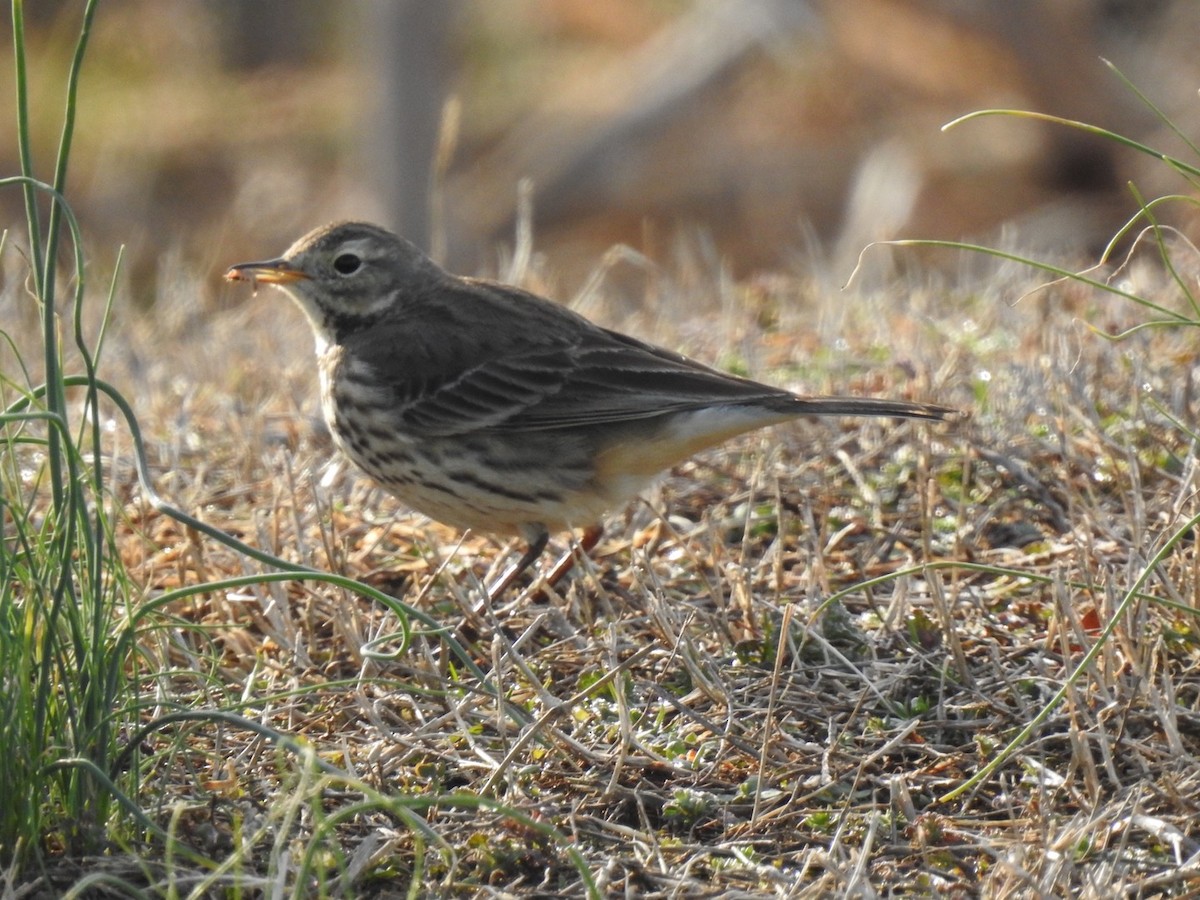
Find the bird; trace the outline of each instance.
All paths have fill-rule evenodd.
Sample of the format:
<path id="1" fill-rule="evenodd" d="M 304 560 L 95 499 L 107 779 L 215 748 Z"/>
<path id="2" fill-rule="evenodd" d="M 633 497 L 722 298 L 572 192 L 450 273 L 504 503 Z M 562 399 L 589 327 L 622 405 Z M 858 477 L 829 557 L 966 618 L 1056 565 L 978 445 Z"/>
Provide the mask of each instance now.
<path id="1" fill-rule="evenodd" d="M 489 601 L 501 596 L 543 554 L 551 533 L 584 528 L 580 549 L 586 553 L 599 538 L 603 515 L 628 503 L 664 470 L 744 432 L 807 416 L 869 416 L 938 421 L 956 417 L 956 410 L 935 404 L 861 397 L 804 396 L 724 372 L 673 351 L 603 327 L 560 304 L 512 285 L 450 274 L 409 241 L 377 225 L 341 221 L 306 233 L 277 258 L 233 265 L 225 274 L 226 280 L 270 285 L 288 295 L 306 315 L 315 337 L 322 414 L 337 447 L 362 471 L 410 508 L 450 526 L 523 539 L 526 552 L 486 591 Z"/>

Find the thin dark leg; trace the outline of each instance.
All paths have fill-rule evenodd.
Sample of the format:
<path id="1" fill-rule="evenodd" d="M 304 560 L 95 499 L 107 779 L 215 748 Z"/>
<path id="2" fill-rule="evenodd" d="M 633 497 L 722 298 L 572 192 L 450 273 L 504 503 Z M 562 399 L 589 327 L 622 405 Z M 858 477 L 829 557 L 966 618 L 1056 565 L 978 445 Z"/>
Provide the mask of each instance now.
<path id="1" fill-rule="evenodd" d="M 467 610 L 463 620 L 456 629 L 456 635 L 461 642 L 468 644 L 474 643 L 479 637 L 483 624 L 482 614 L 494 604 L 543 553 L 549 538 L 548 532 L 543 531 L 529 544 L 525 552 L 514 564 L 510 565 L 487 591 L 485 596 Z"/>
<path id="2" fill-rule="evenodd" d="M 542 531 L 535 540 L 530 543 L 526 551 L 521 558 L 507 569 L 487 591 L 487 602 L 491 604 L 498 600 L 537 559 L 542 555 L 548 542 L 549 536 L 548 532 Z"/>
<path id="3" fill-rule="evenodd" d="M 513 585 L 526 570 L 537 561 L 544 551 L 549 539 L 548 532 L 541 532 L 529 545 L 525 553 L 499 577 L 495 583 L 488 589 L 486 597 L 472 608 L 457 629 L 457 636 L 465 643 L 473 643 L 478 637 L 482 624 L 481 615 L 486 607 L 494 605 Z M 573 568 L 576 558 L 576 550 L 569 550 L 558 561 L 546 577 L 546 586 L 553 587 Z M 596 525 L 585 529 L 579 541 L 577 552 L 587 554 L 595 547 L 603 534 L 603 526 Z"/>

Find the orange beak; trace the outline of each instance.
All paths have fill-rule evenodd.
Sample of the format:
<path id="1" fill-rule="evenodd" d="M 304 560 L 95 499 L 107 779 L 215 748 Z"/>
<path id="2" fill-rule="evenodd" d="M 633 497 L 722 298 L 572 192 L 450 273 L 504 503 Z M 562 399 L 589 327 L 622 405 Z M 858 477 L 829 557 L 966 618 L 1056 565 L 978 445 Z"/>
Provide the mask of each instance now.
<path id="1" fill-rule="evenodd" d="M 297 281 L 310 279 L 308 274 L 293 268 L 285 259 L 276 259 L 268 261 L 245 263 L 232 266 L 224 275 L 226 281 L 249 281 L 255 288 L 259 282 L 271 284 L 286 284 Z"/>

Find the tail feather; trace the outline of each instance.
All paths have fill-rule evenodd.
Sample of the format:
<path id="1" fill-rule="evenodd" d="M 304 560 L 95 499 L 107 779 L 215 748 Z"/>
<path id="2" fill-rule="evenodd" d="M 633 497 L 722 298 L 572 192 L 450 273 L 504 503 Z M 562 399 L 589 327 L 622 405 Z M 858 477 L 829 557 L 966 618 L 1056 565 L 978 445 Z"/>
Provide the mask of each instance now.
<path id="1" fill-rule="evenodd" d="M 955 419 L 960 417 L 960 412 L 954 409 L 931 404 L 885 399 L 836 397 L 797 397 L 792 398 L 781 410 L 785 409 L 795 415 L 830 416 L 841 416 L 856 417 L 861 416 L 937 420 Z"/>

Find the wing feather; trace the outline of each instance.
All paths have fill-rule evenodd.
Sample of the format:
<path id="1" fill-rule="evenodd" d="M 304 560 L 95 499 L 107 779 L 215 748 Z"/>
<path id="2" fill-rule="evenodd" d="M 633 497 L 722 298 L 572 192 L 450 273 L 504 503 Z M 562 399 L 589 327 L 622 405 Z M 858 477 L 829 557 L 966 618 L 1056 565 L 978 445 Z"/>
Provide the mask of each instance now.
<path id="1" fill-rule="evenodd" d="M 599 327 L 563 307 L 513 288 L 464 278 L 443 286 L 437 304 L 424 300 L 403 310 L 394 324 L 355 335 L 352 357 L 367 368 L 372 388 L 382 393 L 378 407 L 390 410 L 398 427 L 418 437 L 436 438 L 487 431 L 506 433 L 634 423 L 679 412 L 726 404 L 764 406 L 764 418 L 812 413 L 941 417 L 941 413 L 921 412 L 917 405 L 890 401 L 806 398 L 716 370 L 678 354 Z"/>

